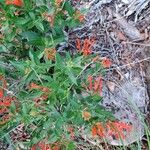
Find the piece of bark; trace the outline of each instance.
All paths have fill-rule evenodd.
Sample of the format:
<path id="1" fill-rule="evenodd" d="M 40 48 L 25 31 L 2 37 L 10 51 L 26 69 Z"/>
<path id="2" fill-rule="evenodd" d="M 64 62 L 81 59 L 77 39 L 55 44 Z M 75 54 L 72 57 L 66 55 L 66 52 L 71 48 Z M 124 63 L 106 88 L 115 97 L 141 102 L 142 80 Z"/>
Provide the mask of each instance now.
<path id="1" fill-rule="evenodd" d="M 116 31 L 116 35 L 119 40 L 122 41 L 126 41 L 127 38 L 125 36 L 121 31 Z"/>
<path id="2" fill-rule="evenodd" d="M 115 18 L 116 16 L 115 22 L 121 27 L 119 28 L 123 28 L 122 29 L 126 35 L 128 37 L 129 37 L 130 40 L 134 41 L 138 41 L 143 40 L 143 37 L 137 28 L 131 24 L 127 22 L 128 21 L 119 14 L 118 13 L 114 13 Z"/>
<path id="3" fill-rule="evenodd" d="M 107 84 L 108 89 L 112 92 L 114 92 L 116 84 L 114 82 L 108 81 Z"/>

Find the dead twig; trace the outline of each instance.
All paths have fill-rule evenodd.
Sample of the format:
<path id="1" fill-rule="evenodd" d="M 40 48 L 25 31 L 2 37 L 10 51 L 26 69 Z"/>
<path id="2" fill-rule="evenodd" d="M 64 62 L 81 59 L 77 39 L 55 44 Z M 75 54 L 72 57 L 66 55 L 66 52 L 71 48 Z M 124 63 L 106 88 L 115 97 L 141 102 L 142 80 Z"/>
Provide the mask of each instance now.
<path id="1" fill-rule="evenodd" d="M 133 42 L 127 41 L 128 42 L 123 42 L 123 44 L 128 44 L 137 45 L 141 46 L 150 47 L 150 44 L 145 44 Z"/>

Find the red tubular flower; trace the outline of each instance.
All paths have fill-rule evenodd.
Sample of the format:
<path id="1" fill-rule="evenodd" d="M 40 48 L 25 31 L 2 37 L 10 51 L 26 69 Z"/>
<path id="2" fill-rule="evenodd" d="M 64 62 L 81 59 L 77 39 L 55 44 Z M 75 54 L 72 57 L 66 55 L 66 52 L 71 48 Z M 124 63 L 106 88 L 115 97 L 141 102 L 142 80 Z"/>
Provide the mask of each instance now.
<path id="1" fill-rule="evenodd" d="M 35 89 L 40 89 L 40 86 L 34 83 L 31 83 L 29 89 L 32 89 L 30 90 Z"/>
<path id="2" fill-rule="evenodd" d="M 80 52 L 81 48 L 81 43 L 80 39 L 77 39 L 76 42 L 76 46 L 77 50 L 79 50 Z"/>
<path id="3" fill-rule="evenodd" d="M 60 6 L 63 1 L 64 0 L 55 0 L 56 5 L 59 6 Z"/>
<path id="4" fill-rule="evenodd" d="M 92 85 L 93 78 L 90 74 L 88 77 L 89 86 L 89 90 L 92 90 L 93 88 L 93 83 Z"/>
<path id="5" fill-rule="evenodd" d="M 43 103 L 42 102 L 48 99 L 49 92 L 51 91 L 48 87 L 44 86 L 37 85 L 37 84 L 32 82 L 29 86 L 28 88 L 31 90 L 35 89 L 38 90 L 42 90 L 40 91 L 44 92 L 41 96 L 33 99 L 35 103 L 35 106 L 38 107 L 42 106 Z"/>
<path id="6" fill-rule="evenodd" d="M 97 135 L 101 137 L 105 137 L 105 129 L 103 125 L 101 124 L 103 123 L 98 122 L 97 124 L 92 127 L 92 135 L 93 137 Z"/>
<path id="7" fill-rule="evenodd" d="M 12 5 L 19 6 L 19 7 L 23 6 L 23 1 L 21 0 L 5 0 L 6 5 Z"/>
<path id="8" fill-rule="evenodd" d="M 0 89 L 0 98 L 2 98 L 4 96 L 3 89 Z"/>
<path id="9" fill-rule="evenodd" d="M 93 77 L 90 75 L 89 74 L 87 81 L 88 79 L 88 88 L 85 84 L 83 87 L 88 91 L 92 91 L 92 92 L 100 95 L 101 97 L 102 95 L 102 77 L 101 76 L 97 77 L 93 82 Z"/>
<path id="10" fill-rule="evenodd" d="M 82 113 L 82 117 L 85 121 L 89 121 L 91 117 L 91 113 L 87 111 L 83 111 Z"/>
<path id="11" fill-rule="evenodd" d="M 13 100 L 14 102 L 15 98 L 8 95 L 6 96 L 4 95 L 4 91 L 7 87 L 7 85 L 6 87 L 7 83 L 4 77 L 5 76 L 0 75 L 0 79 L 2 82 L 1 88 L 2 87 L 1 89 L 0 87 L 0 113 L 1 117 L 0 121 L 0 125 L 4 124 L 8 121 L 9 121 L 11 117 L 9 111 L 8 107 L 10 107 L 10 106 Z"/>
<path id="12" fill-rule="evenodd" d="M 12 103 L 13 100 L 15 100 L 15 98 L 8 96 L 6 96 L 1 99 L 0 100 L 0 115 L 2 115 L 1 119 L 0 120 L 0 125 L 4 124 L 8 121 L 9 121 L 11 117 L 9 111 L 9 109 L 8 109 Z"/>
<path id="13" fill-rule="evenodd" d="M 56 53 L 56 49 L 54 48 L 45 48 L 44 53 L 45 53 L 45 57 L 49 60 L 55 60 Z"/>
<path id="14" fill-rule="evenodd" d="M 121 139 L 119 138 L 124 139 L 125 139 L 126 135 L 128 135 L 129 131 L 130 133 L 132 129 L 132 125 L 122 122 L 117 121 L 113 122 L 111 122 L 109 121 L 106 125 L 106 126 L 108 130 L 108 132 L 107 132 L 109 136 L 111 136 L 115 138 L 116 139 Z"/>
<path id="15" fill-rule="evenodd" d="M 55 20 L 55 16 L 53 15 L 48 15 L 47 18 L 48 23 L 49 22 L 51 27 L 55 26 L 54 25 Z"/>
<path id="16" fill-rule="evenodd" d="M 82 51 L 84 56 L 90 55 L 92 52 L 91 47 L 91 43 L 89 39 L 85 39 L 83 43 L 83 46 Z"/>
<path id="17" fill-rule="evenodd" d="M 97 78 L 94 83 L 94 92 L 97 93 L 99 88 L 99 83 L 100 85 L 99 81 L 100 82 L 99 78 Z"/>
<path id="18" fill-rule="evenodd" d="M 5 113 L 3 112 L 7 112 L 7 109 L 5 108 L 0 108 L 0 114 Z"/>
<path id="19" fill-rule="evenodd" d="M 108 58 L 104 58 L 102 61 L 102 64 L 104 68 L 111 68 L 109 67 L 113 64 L 112 63 Z"/>
<path id="20" fill-rule="evenodd" d="M 16 100 L 12 97 L 8 96 L 4 97 L 0 100 L 0 106 L 2 106 L 9 107 L 11 104 L 13 100 Z"/>
<path id="21" fill-rule="evenodd" d="M 92 46 L 94 45 L 95 41 L 94 39 L 85 39 L 83 42 L 83 46 L 81 49 L 81 43 L 80 39 L 77 39 L 76 42 L 76 46 L 77 50 L 82 51 L 83 55 L 86 56 L 90 55 L 92 52 Z"/>
<path id="22" fill-rule="evenodd" d="M 75 132 L 73 127 L 68 127 L 68 129 L 67 129 L 70 134 L 71 139 L 74 139 L 75 137 Z"/>
<path id="23" fill-rule="evenodd" d="M 93 137 L 97 135 L 97 129 L 95 125 L 92 127 L 92 135 Z"/>
<path id="24" fill-rule="evenodd" d="M 103 138 L 109 136 L 113 137 L 111 138 L 120 139 L 125 139 L 127 135 L 131 132 L 132 128 L 132 124 L 131 126 L 130 124 L 117 121 L 111 122 L 112 121 L 108 121 L 105 125 L 104 127 L 102 124 L 103 123 L 98 123 L 92 127 L 92 135 L 95 136 L 97 135 Z"/>
<path id="25" fill-rule="evenodd" d="M 41 86 L 34 83 L 31 83 L 29 87 L 30 90 L 35 89 L 41 90 L 43 92 L 49 92 L 50 91 L 48 87 Z"/>
<path id="26" fill-rule="evenodd" d="M 99 77 L 97 77 L 94 83 L 94 91 L 95 93 L 99 93 L 100 96 L 102 96 L 102 79 L 100 75 Z"/>
<path id="27" fill-rule="evenodd" d="M 100 58 L 101 57 L 97 56 L 92 59 L 93 62 L 97 62 Z"/>
<path id="28" fill-rule="evenodd" d="M 39 143 L 34 145 L 31 149 L 32 150 L 38 150 L 36 149 L 45 150 L 51 150 L 51 148 L 50 144 L 46 144 L 45 142 L 39 142 Z"/>
<path id="29" fill-rule="evenodd" d="M 75 19 L 77 19 L 81 22 L 83 22 L 85 19 L 85 17 L 78 9 L 75 13 Z"/>
<path id="30" fill-rule="evenodd" d="M 80 22 L 83 22 L 85 19 L 84 15 L 80 15 L 78 18 Z"/>
<path id="31" fill-rule="evenodd" d="M 102 124 L 101 123 L 97 123 L 97 134 L 101 137 L 105 137 L 105 130 Z"/>
<path id="32" fill-rule="evenodd" d="M 10 103 L 15 99 L 12 97 L 8 96 L 4 96 L 4 89 L 8 88 L 6 87 L 7 83 L 4 77 L 4 75 L 3 77 L 1 74 L 0 79 L 2 82 L 2 88 L 0 88 L 0 106 L 3 106 L 8 107 L 12 104 Z"/>
<path id="33" fill-rule="evenodd" d="M 4 101 L 3 104 L 4 106 L 9 107 L 11 104 L 11 100 L 6 100 L 8 101 Z"/>

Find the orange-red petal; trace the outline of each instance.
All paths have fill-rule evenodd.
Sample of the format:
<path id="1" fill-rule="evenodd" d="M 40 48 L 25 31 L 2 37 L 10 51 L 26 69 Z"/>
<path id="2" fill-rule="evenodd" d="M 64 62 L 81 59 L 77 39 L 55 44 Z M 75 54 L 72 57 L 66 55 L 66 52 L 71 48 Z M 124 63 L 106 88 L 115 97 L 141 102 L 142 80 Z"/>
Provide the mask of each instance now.
<path id="1" fill-rule="evenodd" d="M 90 74 L 88 77 L 89 89 L 90 90 L 94 89 L 93 88 L 93 83 L 92 85 L 93 78 Z"/>
<path id="2" fill-rule="evenodd" d="M 111 59 L 105 58 L 102 60 L 102 64 L 104 68 L 110 68 L 112 64 L 113 63 L 109 60 Z"/>
<path id="3" fill-rule="evenodd" d="M 92 127 L 92 135 L 93 137 L 97 135 L 97 129 L 95 125 Z"/>
<path id="4" fill-rule="evenodd" d="M 81 43 L 80 39 L 77 39 L 76 42 L 76 46 L 77 50 L 79 50 L 80 52 L 81 48 Z"/>
<path id="5" fill-rule="evenodd" d="M 12 5 L 19 6 L 19 7 L 23 6 L 23 1 L 21 0 L 5 0 L 6 5 Z"/>
<path id="6" fill-rule="evenodd" d="M 91 117 L 91 113 L 87 111 L 83 111 L 82 113 L 82 117 L 85 121 L 89 121 L 89 120 Z"/>

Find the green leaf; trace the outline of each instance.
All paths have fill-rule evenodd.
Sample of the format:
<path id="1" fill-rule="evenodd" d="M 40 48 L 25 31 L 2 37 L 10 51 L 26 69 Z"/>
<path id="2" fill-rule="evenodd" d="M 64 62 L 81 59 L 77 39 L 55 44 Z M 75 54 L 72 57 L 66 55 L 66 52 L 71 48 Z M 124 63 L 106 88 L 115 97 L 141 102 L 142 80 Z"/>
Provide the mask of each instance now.
<path id="1" fill-rule="evenodd" d="M 71 18 L 71 19 L 66 20 L 65 25 L 66 23 L 66 26 L 70 27 L 68 28 L 73 28 L 81 24 L 80 23 L 79 21 L 74 19 L 75 18 Z"/>
<path id="2" fill-rule="evenodd" d="M 44 43 L 43 44 L 43 39 L 40 34 L 37 33 L 32 31 L 27 31 L 22 33 L 21 34 L 21 35 L 23 39 L 27 39 L 28 42 L 37 46 L 38 45 L 43 45 Z"/>
<path id="3" fill-rule="evenodd" d="M 29 41 L 32 41 L 38 39 L 40 35 L 38 33 L 31 31 L 27 31 L 22 33 L 21 32 L 21 36 Z"/>
<path id="4" fill-rule="evenodd" d="M 75 144 L 72 142 L 71 142 L 67 145 L 66 150 L 74 150 L 75 148 Z"/>
<path id="5" fill-rule="evenodd" d="M 50 128 L 53 123 L 53 120 L 51 118 L 47 118 L 49 119 L 47 120 L 43 123 L 43 127 L 47 129 Z"/>
<path id="6" fill-rule="evenodd" d="M 66 70 L 69 77 L 73 84 L 74 83 L 76 86 L 77 84 L 77 80 L 73 73 L 73 69 L 71 70 L 70 68 L 66 68 L 68 69 Z"/>
<path id="7" fill-rule="evenodd" d="M 34 71 L 32 70 L 31 72 L 24 77 L 24 84 L 28 84 L 27 85 L 34 79 L 38 79 L 37 78 Z"/>
<path id="8" fill-rule="evenodd" d="M 102 97 L 100 95 L 96 94 L 94 94 L 91 98 L 92 100 L 96 102 L 100 102 L 102 99 Z"/>
<path id="9" fill-rule="evenodd" d="M 35 64 L 34 57 L 34 56 L 32 52 L 30 50 L 29 52 L 29 56 L 33 64 L 34 62 Z"/>
<path id="10" fill-rule="evenodd" d="M 69 15 L 72 16 L 74 15 L 74 10 L 70 2 L 66 1 L 68 2 L 65 2 L 63 9 L 66 10 L 67 10 Z"/>
<path id="11" fill-rule="evenodd" d="M 15 114 L 16 108 L 15 103 L 12 103 L 10 107 L 10 110 L 12 114 Z"/>
<path id="12" fill-rule="evenodd" d="M 0 53 L 3 52 L 8 52 L 7 48 L 5 46 L 1 45 L 0 46 Z"/>
<path id="13" fill-rule="evenodd" d="M 42 32 L 44 32 L 44 27 L 42 23 L 40 22 L 36 22 L 35 27 L 36 25 L 36 28 Z"/>
<path id="14" fill-rule="evenodd" d="M 49 143 L 53 144 L 54 143 L 58 140 L 58 137 L 54 132 L 48 140 L 48 144 Z"/>
<path id="15" fill-rule="evenodd" d="M 5 41 L 6 39 L 10 42 L 12 42 L 13 41 L 15 36 L 16 36 L 15 30 L 13 31 L 12 31 L 8 33 L 8 31 L 6 31 L 7 35 Z"/>
<path id="16" fill-rule="evenodd" d="M 20 73 L 24 74 L 25 72 L 25 66 L 24 62 L 10 61 L 10 62 Z"/>
<path id="17" fill-rule="evenodd" d="M 21 18 L 17 18 L 14 23 L 18 26 L 23 27 L 24 27 L 24 25 L 30 21 L 30 19 L 28 18 L 19 17 Z"/>
<path id="18" fill-rule="evenodd" d="M 34 19 L 35 21 L 36 17 L 34 12 L 29 12 L 29 15 L 33 21 Z"/>
<path id="19" fill-rule="evenodd" d="M 56 56 L 56 62 L 55 67 L 57 68 L 61 68 L 62 70 L 65 66 L 64 62 L 60 54 L 57 53 Z"/>
<path id="20" fill-rule="evenodd" d="M 24 6 L 27 12 L 31 11 L 33 6 L 31 5 L 34 3 L 31 3 L 31 0 L 25 0 L 24 2 Z"/>
<path id="21" fill-rule="evenodd" d="M 53 80 L 51 76 L 47 75 L 41 75 L 43 74 L 40 75 L 41 79 L 48 80 L 46 81 L 52 82 Z"/>

